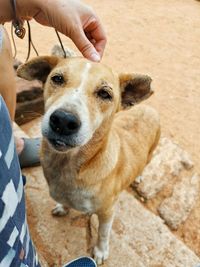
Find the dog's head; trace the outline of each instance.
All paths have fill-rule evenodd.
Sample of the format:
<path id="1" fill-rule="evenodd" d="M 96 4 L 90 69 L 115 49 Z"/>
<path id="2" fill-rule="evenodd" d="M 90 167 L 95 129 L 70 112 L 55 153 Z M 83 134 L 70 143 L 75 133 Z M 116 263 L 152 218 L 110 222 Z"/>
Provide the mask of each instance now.
<path id="1" fill-rule="evenodd" d="M 103 136 L 108 132 L 115 113 L 121 109 L 121 107 L 131 105 L 138 102 L 151 95 L 150 85 L 151 81 L 150 77 L 143 75 L 126 74 L 116 75 L 107 67 L 100 63 L 91 62 L 83 58 L 74 57 L 74 58 L 63 59 L 55 56 L 46 56 L 33 59 L 18 68 L 18 76 L 29 80 L 38 79 L 45 83 L 44 89 L 45 113 L 42 124 L 42 134 L 56 150 L 64 152 L 75 147 L 83 146 L 89 142 L 97 131 Z"/>

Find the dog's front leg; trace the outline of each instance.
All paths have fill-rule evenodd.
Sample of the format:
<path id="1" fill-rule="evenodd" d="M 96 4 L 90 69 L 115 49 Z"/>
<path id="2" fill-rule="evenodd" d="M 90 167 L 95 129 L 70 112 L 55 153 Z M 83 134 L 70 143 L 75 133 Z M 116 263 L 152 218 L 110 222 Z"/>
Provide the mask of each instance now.
<path id="1" fill-rule="evenodd" d="M 98 214 L 99 222 L 98 237 L 98 241 L 95 247 L 93 252 L 95 261 L 99 265 L 103 264 L 106 259 L 108 258 L 109 254 L 109 244 L 110 234 L 112 226 L 113 220 L 113 212 L 109 212 L 109 217 L 108 214 Z"/>

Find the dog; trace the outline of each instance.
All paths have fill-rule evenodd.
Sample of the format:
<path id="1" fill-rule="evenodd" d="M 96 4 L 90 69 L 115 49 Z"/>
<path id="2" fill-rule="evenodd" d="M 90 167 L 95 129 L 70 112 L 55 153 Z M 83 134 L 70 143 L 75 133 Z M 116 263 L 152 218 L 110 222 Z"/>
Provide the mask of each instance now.
<path id="1" fill-rule="evenodd" d="M 99 219 L 98 240 L 93 252 L 94 258 L 97 264 L 102 264 L 109 256 L 109 238 L 113 220 L 115 204 L 121 191 L 127 188 L 142 171 L 150 159 L 160 137 L 160 126 L 158 113 L 152 108 L 142 104 L 134 105 L 151 95 L 151 79 L 148 75 L 126 74 L 117 75 L 108 67 L 100 63 L 95 63 L 80 57 L 75 57 L 64 59 L 54 56 L 36 57 L 18 68 L 18 76 L 29 80 L 38 79 L 44 83 L 45 112 L 42 123 L 42 132 L 43 138 L 41 148 L 41 162 L 45 176 L 49 186 L 50 195 L 58 203 L 53 211 L 54 215 L 66 215 L 70 207 L 83 212 L 91 214 L 96 213 Z"/>

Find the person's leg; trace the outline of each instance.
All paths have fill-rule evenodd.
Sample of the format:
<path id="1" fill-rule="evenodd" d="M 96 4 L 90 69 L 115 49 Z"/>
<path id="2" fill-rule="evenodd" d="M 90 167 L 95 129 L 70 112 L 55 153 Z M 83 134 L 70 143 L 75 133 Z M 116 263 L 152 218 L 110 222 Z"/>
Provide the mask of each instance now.
<path id="1" fill-rule="evenodd" d="M 30 237 L 26 219 L 26 215 L 24 194 L 23 185 L 23 180 L 20 169 L 19 162 L 15 147 L 10 118 L 2 97 L 0 95 L 0 249 L 0 266 L 23 267 L 27 266 L 32 267 L 40 266 L 38 262 L 37 255 L 36 253 Z"/>
<path id="2" fill-rule="evenodd" d="M 14 121 L 16 105 L 16 84 L 14 71 L 13 64 L 13 60 L 10 41 L 6 31 L 2 25 L 0 25 L 0 95 L 2 95 L 8 109 L 11 118 L 13 122 Z M 15 136 L 15 142 L 18 155 L 20 155 L 20 163 L 21 167 L 26 167 L 39 165 L 39 157 L 38 153 L 39 149 L 40 141 L 39 139 L 23 139 Z"/>
<path id="3" fill-rule="evenodd" d="M 1 73 L 0 80 L 0 93 L 4 99 L 5 102 L 9 111 L 12 121 L 14 120 L 16 104 L 16 85 L 13 66 L 13 58 L 11 49 L 11 45 L 7 34 L 3 26 L 0 25 L 0 40 L 1 38 L 0 45 L 0 75 Z"/>
<path id="4" fill-rule="evenodd" d="M 0 95 L 2 95 L 8 109 L 12 121 L 14 121 L 16 105 L 16 86 L 14 70 L 13 65 L 13 60 L 11 46 L 9 38 L 7 33 L 2 25 L 0 25 Z M 24 143 L 22 139 L 18 138 L 17 137 L 15 141 L 16 143 L 18 153 L 20 153 L 23 149 Z"/>

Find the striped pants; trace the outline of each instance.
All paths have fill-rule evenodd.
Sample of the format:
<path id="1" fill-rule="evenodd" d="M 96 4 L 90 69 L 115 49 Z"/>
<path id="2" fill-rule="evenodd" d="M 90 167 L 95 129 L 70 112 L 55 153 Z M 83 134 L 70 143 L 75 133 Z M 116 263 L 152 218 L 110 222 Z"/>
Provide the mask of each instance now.
<path id="1" fill-rule="evenodd" d="M 10 120 L 5 104 L 1 96 L 0 97 L 0 267 L 39 267 L 38 258 L 31 240 L 27 223 L 26 216 L 25 203 L 23 185 L 23 180 L 20 169 L 12 132 Z"/>

